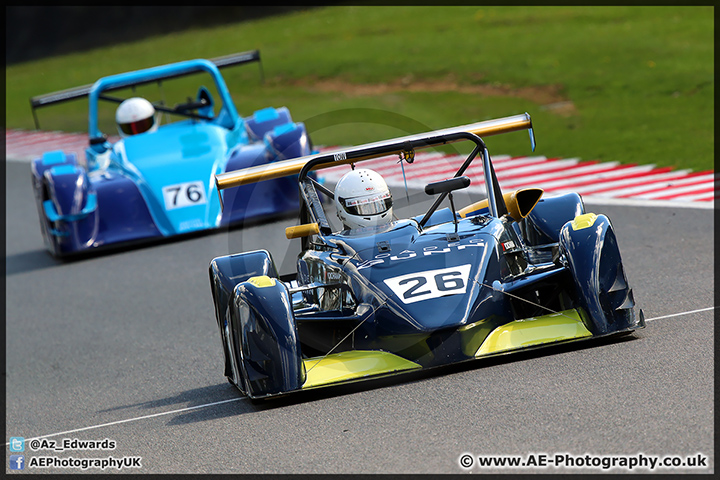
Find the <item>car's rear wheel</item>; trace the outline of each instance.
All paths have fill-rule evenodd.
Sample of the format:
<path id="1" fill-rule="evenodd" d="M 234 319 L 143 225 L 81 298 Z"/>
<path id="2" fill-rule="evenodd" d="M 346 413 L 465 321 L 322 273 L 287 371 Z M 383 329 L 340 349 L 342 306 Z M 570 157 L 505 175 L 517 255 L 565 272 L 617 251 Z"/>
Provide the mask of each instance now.
<path id="1" fill-rule="evenodd" d="M 45 201 L 50 200 L 49 189 L 46 181 L 42 178 L 37 186 L 33 182 L 34 188 L 38 190 L 36 193 L 38 215 L 41 231 L 45 245 L 51 255 L 56 258 L 59 258 L 60 254 L 60 249 L 55 237 L 51 232 L 53 226 L 45 214 L 43 204 Z M 36 182 L 34 178 L 31 181 Z"/>

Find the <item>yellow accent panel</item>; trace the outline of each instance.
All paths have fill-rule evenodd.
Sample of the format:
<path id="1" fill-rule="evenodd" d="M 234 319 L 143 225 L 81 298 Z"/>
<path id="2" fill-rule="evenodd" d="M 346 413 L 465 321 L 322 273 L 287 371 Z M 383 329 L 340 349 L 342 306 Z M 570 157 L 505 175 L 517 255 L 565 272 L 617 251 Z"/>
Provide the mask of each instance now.
<path id="1" fill-rule="evenodd" d="M 247 281 L 257 287 L 261 288 L 273 286 L 276 284 L 276 280 L 273 278 L 264 275 L 262 276 L 257 276 L 249 278 Z"/>
<path id="2" fill-rule="evenodd" d="M 478 210 L 488 207 L 488 200 L 486 199 L 474 203 L 459 210 L 458 213 L 462 219 L 471 213 Z"/>
<path id="3" fill-rule="evenodd" d="M 460 341 L 461 349 L 464 355 L 469 356 L 473 356 L 487 337 L 499 324 L 505 322 L 494 314 L 489 317 L 481 320 L 458 328 L 458 332 L 461 334 Z"/>
<path id="4" fill-rule="evenodd" d="M 303 360 L 306 373 L 306 380 L 302 387 L 304 389 L 368 377 L 375 375 L 393 373 L 421 368 L 420 365 L 390 353 L 381 351 L 365 351 L 357 350 L 328 355 L 324 357 L 316 357 Z"/>
<path id="5" fill-rule="evenodd" d="M 319 233 L 319 225 L 316 223 L 309 224 L 305 224 L 296 226 L 287 227 L 285 231 L 286 237 L 287 239 L 291 239 L 303 237 Z"/>
<path id="6" fill-rule="evenodd" d="M 575 217 L 571 224 L 572 230 L 578 230 L 591 227 L 597 219 L 597 215 L 593 213 L 588 213 Z"/>
<path id="7" fill-rule="evenodd" d="M 539 201 L 544 191 L 538 188 L 526 188 L 506 193 L 502 196 L 511 217 L 517 221 L 525 218 Z M 463 218 L 475 211 L 488 207 L 488 200 L 485 199 L 467 206 L 457 212 Z"/>
<path id="8" fill-rule="evenodd" d="M 583 323 L 577 311 L 573 309 L 553 314 L 514 321 L 508 324 L 500 326 L 491 332 L 475 354 L 476 358 L 480 356 L 549 343 L 592 336 Z"/>

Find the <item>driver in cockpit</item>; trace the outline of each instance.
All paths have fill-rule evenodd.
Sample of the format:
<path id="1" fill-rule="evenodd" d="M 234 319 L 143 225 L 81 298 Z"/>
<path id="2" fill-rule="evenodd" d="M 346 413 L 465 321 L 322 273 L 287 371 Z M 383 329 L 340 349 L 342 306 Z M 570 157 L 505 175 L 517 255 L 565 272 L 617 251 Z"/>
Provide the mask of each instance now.
<path id="1" fill-rule="evenodd" d="M 334 195 L 334 202 L 337 210 L 337 214 L 346 229 L 353 229 L 385 225 L 393 220 L 392 208 L 393 202 L 391 193 L 383 177 L 375 171 L 368 169 L 353 169 L 342 177 L 336 185 Z"/>
<path id="2" fill-rule="evenodd" d="M 116 122 L 118 127 L 118 131 L 121 137 L 125 137 L 146 132 L 153 132 L 157 130 L 158 126 L 155 109 L 149 101 L 140 97 L 133 97 L 125 100 L 120 104 L 116 111 Z"/>

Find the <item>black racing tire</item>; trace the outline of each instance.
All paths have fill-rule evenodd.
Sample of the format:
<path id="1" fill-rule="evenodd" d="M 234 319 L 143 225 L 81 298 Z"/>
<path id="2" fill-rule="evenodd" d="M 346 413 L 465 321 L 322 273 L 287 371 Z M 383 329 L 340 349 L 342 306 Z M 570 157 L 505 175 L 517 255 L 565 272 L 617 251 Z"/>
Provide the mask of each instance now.
<path id="1" fill-rule="evenodd" d="M 41 181 L 40 187 L 35 186 L 35 179 L 32 178 L 34 189 L 38 189 L 41 191 L 36 191 L 37 207 L 39 223 L 44 242 L 49 254 L 56 259 L 61 259 L 60 248 L 54 237 L 50 232 L 52 226 L 46 217 L 44 212 L 43 205 L 45 201 L 50 199 L 49 194 L 49 190 L 47 182 L 44 178 Z"/>

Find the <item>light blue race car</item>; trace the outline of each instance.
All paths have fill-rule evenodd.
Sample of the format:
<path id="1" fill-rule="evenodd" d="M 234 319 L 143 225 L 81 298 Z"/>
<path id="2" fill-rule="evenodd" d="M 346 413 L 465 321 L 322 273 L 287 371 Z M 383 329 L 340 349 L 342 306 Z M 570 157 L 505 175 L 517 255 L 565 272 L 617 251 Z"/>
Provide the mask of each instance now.
<path id="1" fill-rule="evenodd" d="M 88 127 L 89 143 L 82 160 L 74 152 L 50 151 L 32 162 L 32 178 L 42 232 L 47 247 L 54 256 L 61 257 L 116 246 L 185 234 L 297 213 L 299 209 L 297 179 L 281 178 L 219 193 L 214 181 L 217 174 L 312 154 L 312 146 L 304 124 L 293 122 L 287 108 L 264 108 L 245 118 L 239 115 L 219 68 L 260 61 L 259 51 L 250 51 L 209 60 L 196 59 L 104 77 L 89 85 L 31 98 L 32 109 L 86 97 L 89 105 Z M 213 80 L 209 87 L 195 85 L 194 97 L 170 107 L 159 101 L 150 103 L 135 93 L 136 87 L 200 73 Z M 98 126 L 100 100 L 121 105 L 116 112 L 120 138 L 113 142 Z M 141 118 L 143 112 L 131 106 L 133 101 L 152 110 L 152 115 Z M 121 98 L 109 95 L 113 91 L 124 91 L 127 95 Z"/>

